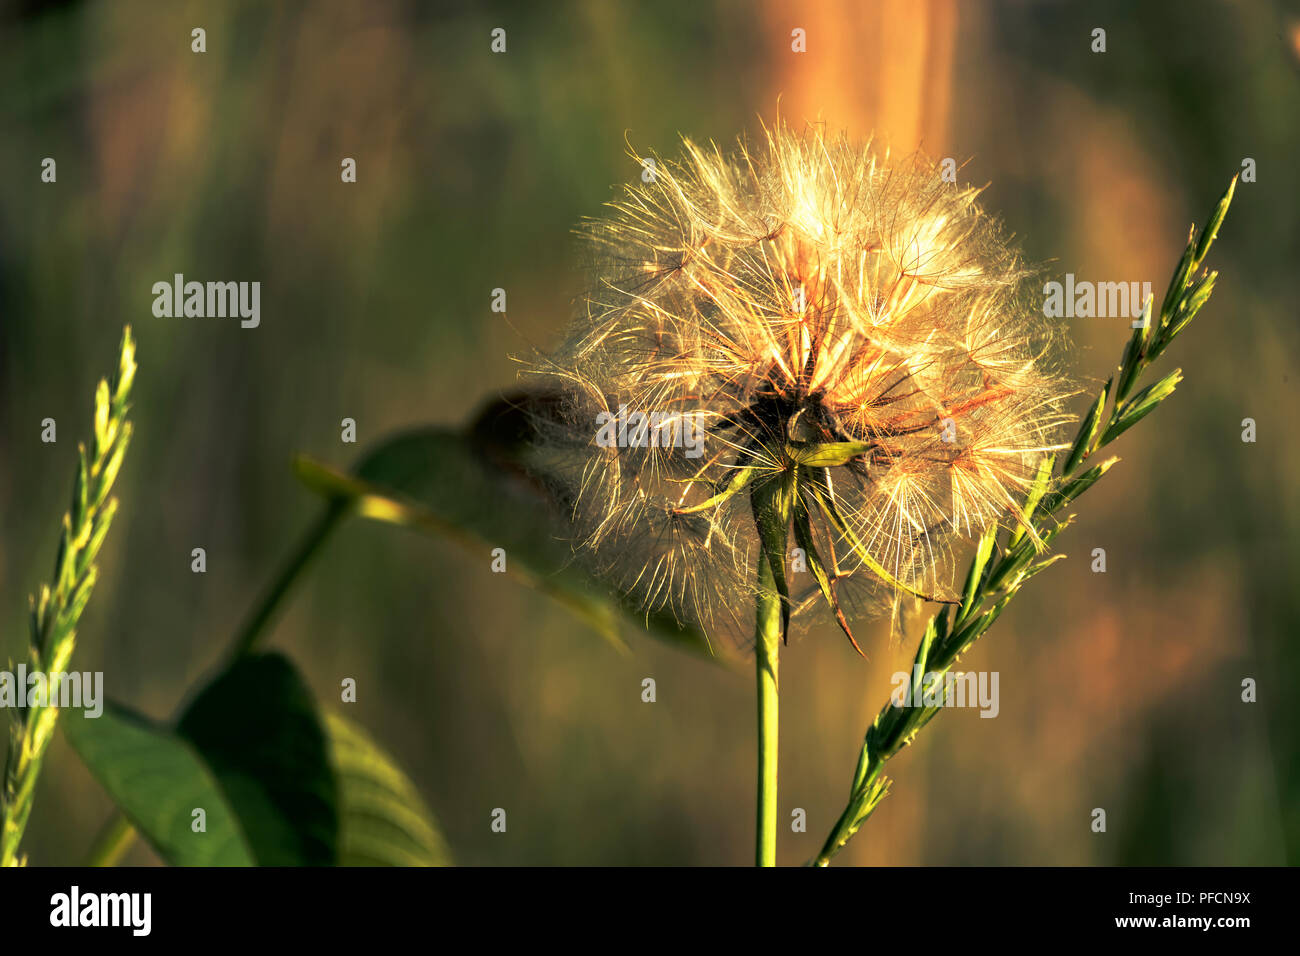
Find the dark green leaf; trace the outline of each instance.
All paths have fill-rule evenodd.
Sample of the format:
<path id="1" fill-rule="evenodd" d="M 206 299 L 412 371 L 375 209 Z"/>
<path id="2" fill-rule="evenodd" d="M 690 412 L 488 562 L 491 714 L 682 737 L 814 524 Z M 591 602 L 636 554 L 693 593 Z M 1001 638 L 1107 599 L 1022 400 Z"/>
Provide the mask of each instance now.
<path id="1" fill-rule="evenodd" d="M 110 705 L 96 718 L 87 718 L 81 710 L 65 710 L 62 725 L 71 745 L 132 825 L 168 864 L 183 866 L 253 866 L 254 860 L 235 815 L 215 777 L 190 744 L 172 730 Z M 205 832 L 193 832 L 193 810 L 201 808 L 205 814 Z"/>
<path id="2" fill-rule="evenodd" d="M 242 658 L 208 685 L 187 708 L 178 725 L 178 733 L 196 749 L 215 776 L 237 818 L 259 866 L 330 865 L 336 860 L 339 819 L 336 782 L 330 762 L 330 749 L 310 694 L 290 663 L 280 654 L 265 654 Z"/>
<path id="3" fill-rule="evenodd" d="M 567 527 L 563 510 L 537 481 L 503 452 L 488 456 L 471 438 L 449 429 L 428 427 L 389 439 L 363 458 L 353 477 L 301 456 L 294 465 L 301 481 L 330 500 L 348 502 L 359 515 L 455 540 L 483 554 L 486 566 L 492 548 L 503 548 L 507 556 L 506 570 L 573 610 L 618 648 L 626 648 L 619 634 L 619 624 L 628 616 L 656 637 L 681 648 L 712 657 L 708 637 L 693 626 L 682 624 L 665 612 L 646 617 L 632 610 L 627 599 L 594 580 L 575 564 L 573 551 L 564 538 Z"/>
<path id="4" fill-rule="evenodd" d="M 451 864 L 450 854 L 430 812 L 413 784 L 391 758 L 361 728 L 337 714 L 327 714 L 325 724 L 330 743 L 332 762 L 339 785 L 340 831 L 338 845 L 338 864 L 345 866 L 442 866 Z"/>

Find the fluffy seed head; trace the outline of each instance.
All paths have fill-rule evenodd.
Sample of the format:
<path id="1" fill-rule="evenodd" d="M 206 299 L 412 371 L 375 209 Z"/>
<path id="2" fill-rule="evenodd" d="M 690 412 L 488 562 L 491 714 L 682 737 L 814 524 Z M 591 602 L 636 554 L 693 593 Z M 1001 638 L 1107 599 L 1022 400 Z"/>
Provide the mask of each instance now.
<path id="1" fill-rule="evenodd" d="M 582 230 L 594 253 L 589 285 L 567 339 L 557 352 L 530 362 L 528 374 L 547 380 L 563 411 L 541 430 L 539 465 L 572 505 L 578 554 L 651 611 L 666 610 L 716 631 L 746 632 L 752 625 L 751 593 L 762 548 L 750 504 L 772 482 L 789 491 L 778 540 L 801 550 L 787 552 L 789 603 L 797 614 L 820 593 L 839 611 L 871 614 L 908 593 L 941 596 L 951 592 L 954 544 L 983 532 L 993 522 L 1011 520 L 1041 457 L 1054 449 L 1068 387 L 1049 361 L 1047 320 L 1023 298 L 1029 274 L 998 226 L 976 203 L 978 190 L 943 181 L 940 168 L 917 153 L 900 159 L 811 130 L 798 134 L 778 125 L 758 148 L 726 153 L 687 142 L 681 163 L 657 162 L 655 170 Z"/>

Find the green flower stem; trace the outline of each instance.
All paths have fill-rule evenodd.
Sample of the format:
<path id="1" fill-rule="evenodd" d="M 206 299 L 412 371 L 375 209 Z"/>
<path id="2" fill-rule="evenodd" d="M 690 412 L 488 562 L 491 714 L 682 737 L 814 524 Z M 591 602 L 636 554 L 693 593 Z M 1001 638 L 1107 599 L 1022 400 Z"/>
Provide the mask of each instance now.
<path id="1" fill-rule="evenodd" d="M 768 560 L 760 558 L 759 565 L 755 641 L 758 729 L 756 866 L 775 866 L 776 846 L 779 714 L 778 709 L 778 673 L 781 632 L 780 597 L 775 589 L 772 569 Z"/>
<path id="2" fill-rule="evenodd" d="M 254 612 L 247 620 L 228 652 L 228 663 L 232 663 L 256 649 L 267 626 L 274 618 L 283 600 L 330 536 L 349 508 L 346 503 L 336 500 L 330 502 L 327 510 L 308 531 L 290 557 Z"/>

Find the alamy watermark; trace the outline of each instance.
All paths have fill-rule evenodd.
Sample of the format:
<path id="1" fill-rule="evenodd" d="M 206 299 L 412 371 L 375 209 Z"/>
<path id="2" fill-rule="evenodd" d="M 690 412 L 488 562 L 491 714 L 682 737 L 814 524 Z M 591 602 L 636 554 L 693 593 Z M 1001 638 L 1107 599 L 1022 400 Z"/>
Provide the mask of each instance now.
<path id="1" fill-rule="evenodd" d="M 97 927 L 116 927 L 129 928 L 134 936 L 149 936 L 151 931 L 151 892 L 98 893 L 81 891 L 79 885 L 72 885 L 68 893 L 56 893 L 51 898 L 50 925 L 57 928 Z"/>
<path id="2" fill-rule="evenodd" d="M 56 672 L 50 673 L 34 670 L 29 672 L 25 664 L 20 663 L 11 671 L 0 671 L 0 708 L 41 708 L 53 706 L 62 709 L 82 709 L 87 718 L 98 718 L 103 713 L 103 672 Z"/>
<path id="3" fill-rule="evenodd" d="M 924 674 L 914 668 L 913 672 L 896 672 L 891 679 L 894 689 L 891 693 L 891 703 L 896 707 L 979 707 L 981 718 L 995 718 L 1000 711 L 999 692 L 999 672 L 928 672 Z"/>
<path id="4" fill-rule="evenodd" d="M 602 411 L 596 415 L 597 432 L 595 442 L 601 448 L 682 448 L 689 459 L 703 456 L 704 432 L 695 412 L 645 412 L 628 409 L 628 405 L 620 405 L 617 412 Z"/>
<path id="5" fill-rule="evenodd" d="M 1142 317 L 1144 306 L 1152 291 L 1151 282 L 1094 282 L 1083 280 L 1077 281 L 1072 273 L 1067 273 L 1064 282 L 1050 281 L 1044 285 L 1044 316 L 1051 318 L 1122 318 L 1137 319 Z"/>
<path id="6" fill-rule="evenodd" d="M 155 297 L 152 311 L 154 316 L 162 318 L 183 317 L 218 318 L 239 317 L 241 328 L 256 328 L 260 323 L 260 281 L 239 281 L 213 282 L 185 281 L 184 274 L 177 273 L 171 282 L 164 280 L 153 283 L 152 292 Z"/>

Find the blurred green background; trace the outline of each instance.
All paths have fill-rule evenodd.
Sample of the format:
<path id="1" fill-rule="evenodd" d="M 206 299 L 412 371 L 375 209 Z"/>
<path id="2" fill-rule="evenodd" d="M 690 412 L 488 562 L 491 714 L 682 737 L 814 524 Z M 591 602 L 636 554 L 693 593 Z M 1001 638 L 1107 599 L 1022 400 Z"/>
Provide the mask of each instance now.
<path id="1" fill-rule="evenodd" d="M 28 595 L 49 572 L 78 440 L 88 433 L 93 382 L 112 368 L 123 323 L 139 340 L 135 441 L 117 491 L 122 505 L 81 630 L 75 667 L 103 671 L 110 696 L 165 718 L 209 668 L 318 506 L 287 467 L 296 450 L 343 466 L 357 451 L 340 443 L 340 418 L 356 419 L 361 447 L 409 424 L 459 422 L 516 383 L 511 356 L 554 341 L 582 284 L 572 226 L 640 173 L 627 148 L 675 153 L 678 133 L 725 144 L 779 115 L 971 162 L 962 171 L 1052 277 L 1151 282 L 1159 297 L 1187 237 L 1247 156 L 1257 161 L 1258 182 L 1243 184 L 1211 259 L 1222 275 L 1210 305 L 1164 359 L 1187 373 L 1176 397 L 1116 446 L 1125 461 L 1080 503 L 1078 524 L 1058 541 L 1069 559 L 1033 583 L 964 664 L 1001 673 L 1001 715 L 945 714 L 890 766 L 894 791 L 839 861 L 868 864 L 1281 864 L 1300 858 L 1298 501 L 1296 265 L 1299 260 L 1300 5 L 1202 0 L 1132 3 L 781 2 L 359 3 L 0 3 L 0 653 L 20 656 Z M 752 858 L 753 679 L 636 637 L 622 657 L 557 604 L 490 570 L 486 553 L 372 524 L 350 523 L 314 567 L 273 635 L 325 702 L 352 676 L 360 693 L 350 712 L 399 758 L 434 809 L 457 861 L 472 864 L 738 864 Z M 830 624 L 784 653 L 780 814 L 806 809 L 808 833 L 781 835 L 781 863 L 811 858 L 844 802 L 862 734 L 911 656 L 877 632 L 863 663 Z M 43 773 L 25 848 L 34 863 L 78 863 L 111 808 L 61 739 Z M 242 331 L 234 320 L 154 318 L 151 285 L 179 271 L 194 279 L 262 282 L 261 328 Z M 1074 320 L 1076 366 L 1092 382 L 1106 377 L 1128 333 L 1125 319 Z M 58 444 L 40 443 L 42 418 L 58 420 Z M 358 183 L 340 183 L 341 158 L 357 159 Z M 1108 574 L 1090 573 L 1092 548 L 1107 549 Z M 57 184 L 39 182 L 42 158 L 57 159 Z M 1244 677 L 1259 682 L 1258 704 L 1239 701 Z M 507 53 L 489 52 L 492 28 L 507 29 Z M 190 573 L 193 547 L 207 549 L 207 574 Z M 1107 809 L 1108 833 L 1090 832 L 1092 808 Z M 495 287 L 508 290 L 507 316 L 489 310 Z M 508 810 L 508 833 L 490 832 L 494 807 Z M 1241 443 L 1242 418 L 1257 420 L 1258 443 Z M 657 679 L 658 702 L 641 703 L 642 678 Z M 192 28 L 207 30 L 207 53 L 190 52 Z M 1107 29 L 1107 52 L 1091 53 L 1093 28 Z M 791 52 L 793 28 L 807 30 L 807 53 Z M 155 861 L 140 844 L 127 861 Z"/>

